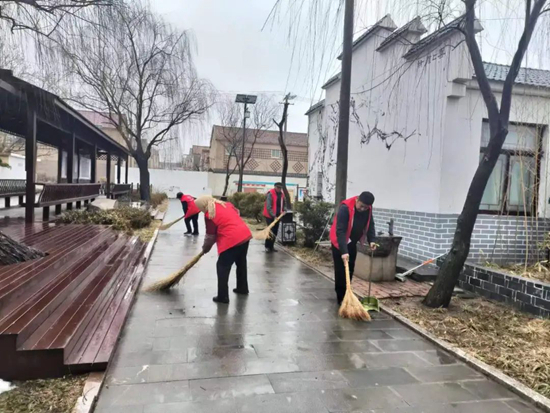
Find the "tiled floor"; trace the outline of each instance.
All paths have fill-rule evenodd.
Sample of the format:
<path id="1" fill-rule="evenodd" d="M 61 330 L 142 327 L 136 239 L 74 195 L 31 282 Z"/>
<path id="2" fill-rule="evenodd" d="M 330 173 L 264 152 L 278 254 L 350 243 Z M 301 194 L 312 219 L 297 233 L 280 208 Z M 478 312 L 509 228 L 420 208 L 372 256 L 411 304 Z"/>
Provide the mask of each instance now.
<path id="1" fill-rule="evenodd" d="M 166 294 L 141 293 L 131 314 L 116 355 L 108 371 L 106 385 L 100 395 L 96 413 L 195 413 L 240 412 L 269 413 L 383 412 L 416 413 L 452 412 L 459 413 L 520 413 L 537 411 L 501 386 L 485 378 L 435 347 L 387 316 L 375 314 L 372 322 L 367 324 L 338 318 L 332 282 L 282 252 L 266 255 L 260 243 L 253 242 L 249 251 L 249 282 L 252 293 L 247 297 L 232 296 L 230 305 L 216 305 L 210 300 L 216 291 L 215 251 L 204 257 L 177 288 Z M 199 251 L 203 237 L 183 238 L 184 226 L 179 224 L 160 234 L 146 274 L 145 285 L 165 276 L 182 266 Z M 169 222 L 182 212 L 178 204 L 172 203 L 166 218 Z M 230 281 L 232 287 L 235 281 L 234 272 Z"/>

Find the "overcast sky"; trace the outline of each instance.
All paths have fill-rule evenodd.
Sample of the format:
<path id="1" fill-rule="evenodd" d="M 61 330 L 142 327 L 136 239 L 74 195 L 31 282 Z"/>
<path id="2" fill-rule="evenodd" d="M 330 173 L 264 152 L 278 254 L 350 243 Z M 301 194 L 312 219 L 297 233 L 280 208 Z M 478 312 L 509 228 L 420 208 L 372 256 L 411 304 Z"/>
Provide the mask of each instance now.
<path id="1" fill-rule="evenodd" d="M 276 0 L 151 0 L 153 8 L 178 28 L 191 31 L 195 40 L 196 50 L 196 64 L 199 76 L 210 80 L 217 89 L 232 98 L 236 93 L 270 93 L 280 100 L 288 91 L 297 95 L 295 105 L 290 107 L 288 131 L 307 132 L 307 118 L 304 114 L 312 103 L 317 102 L 322 95 L 321 84 L 340 69 L 335 58 L 340 49 L 341 29 L 334 22 L 318 25 L 316 38 L 326 36 L 317 48 L 328 54 L 316 72 L 308 66 L 313 57 L 302 43 L 297 49 L 296 44 L 304 41 L 311 43 L 311 35 L 307 35 L 309 21 L 313 19 L 310 11 L 303 12 L 303 20 L 292 29 L 299 25 L 302 32 L 289 35 L 289 16 L 282 13 L 278 20 L 262 31 L 262 27 Z M 485 29 L 483 33 L 482 50 L 485 60 L 509 64 L 523 18 L 522 0 L 486 0 L 481 2 L 481 19 Z M 355 36 L 359 36 L 363 31 L 387 13 L 391 13 L 397 25 L 403 25 L 420 11 L 414 0 L 356 0 Z M 533 43 L 528 66 L 547 68 L 548 48 L 539 45 L 548 45 L 548 30 L 541 25 L 541 30 Z M 202 125 L 193 127 L 185 140 L 185 150 L 193 144 L 208 144 L 214 116 Z M 316 0 L 319 4 L 338 5 L 338 0 Z M 304 0 L 304 4 L 311 4 L 313 0 Z M 291 4 L 291 1 L 282 0 L 281 3 Z M 319 59 L 321 51 L 314 56 Z"/>

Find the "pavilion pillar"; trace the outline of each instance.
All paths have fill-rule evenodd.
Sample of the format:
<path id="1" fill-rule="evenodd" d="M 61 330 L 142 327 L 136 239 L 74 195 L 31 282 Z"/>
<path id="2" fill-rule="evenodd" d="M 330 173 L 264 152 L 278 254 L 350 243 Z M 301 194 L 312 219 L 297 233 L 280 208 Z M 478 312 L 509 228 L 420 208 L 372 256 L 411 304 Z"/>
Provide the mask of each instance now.
<path id="1" fill-rule="evenodd" d="M 67 152 L 67 182 L 70 183 L 74 183 L 75 181 L 74 173 L 74 169 L 75 161 L 74 163 L 75 151 L 75 146 L 76 140 L 75 135 L 76 134 L 72 133 L 70 138 L 69 145 Z"/>
<path id="2" fill-rule="evenodd" d="M 129 166 L 129 159 L 128 155 L 126 155 L 125 162 L 125 184 L 128 184 Z"/>
<path id="3" fill-rule="evenodd" d="M 91 182 L 96 184 L 97 180 L 97 146 L 95 143 L 92 147 L 91 160 Z"/>
<path id="4" fill-rule="evenodd" d="M 37 130 L 36 114 L 35 110 L 28 106 L 27 113 L 27 118 L 25 150 L 26 182 L 25 223 L 32 223 L 34 220 L 34 212 L 36 181 L 36 165 L 37 151 L 36 128 Z"/>
<path id="5" fill-rule="evenodd" d="M 62 182 L 62 178 L 63 158 L 63 146 L 61 143 L 58 148 L 58 156 L 57 175 L 57 183 L 61 183 Z"/>
<path id="6" fill-rule="evenodd" d="M 80 183 L 80 176 L 81 164 L 81 160 L 80 149 L 78 148 L 76 148 L 76 158 L 77 164 L 76 179 L 76 183 Z"/>
<path id="7" fill-rule="evenodd" d="M 106 173 L 106 184 L 105 193 L 108 199 L 110 197 L 111 183 L 111 153 L 107 152 Z"/>
<path id="8" fill-rule="evenodd" d="M 120 184 L 121 184 L 121 162 L 122 160 L 120 155 L 118 155 L 117 158 L 117 183 Z"/>

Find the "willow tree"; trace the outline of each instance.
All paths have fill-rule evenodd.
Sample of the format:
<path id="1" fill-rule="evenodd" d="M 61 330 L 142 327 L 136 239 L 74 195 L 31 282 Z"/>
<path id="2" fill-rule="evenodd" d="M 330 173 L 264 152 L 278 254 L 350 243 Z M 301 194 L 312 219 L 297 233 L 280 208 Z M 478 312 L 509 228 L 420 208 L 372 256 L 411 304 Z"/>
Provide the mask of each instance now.
<path id="1" fill-rule="evenodd" d="M 66 81 L 68 99 L 82 107 L 104 115 L 120 134 L 140 171 L 140 195 L 143 200 L 150 200 L 150 177 L 148 164 L 153 148 L 169 140 L 178 139 L 183 124 L 202 119 L 212 104 L 210 83 L 199 78 L 193 62 L 191 37 L 187 31 L 177 30 L 151 11 L 148 2 L 127 1 L 111 5 L 110 9 L 97 8 L 93 20 L 79 22 L 66 28 L 57 39 L 50 57 L 61 62 L 55 69 L 63 71 Z"/>

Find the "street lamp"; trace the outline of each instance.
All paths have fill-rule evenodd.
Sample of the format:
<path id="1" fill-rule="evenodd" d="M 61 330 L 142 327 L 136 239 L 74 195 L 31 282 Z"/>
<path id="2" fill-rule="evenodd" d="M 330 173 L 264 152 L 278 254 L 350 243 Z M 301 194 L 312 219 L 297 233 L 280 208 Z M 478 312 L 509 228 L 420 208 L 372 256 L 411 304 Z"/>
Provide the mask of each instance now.
<path id="1" fill-rule="evenodd" d="M 243 130 L 243 135 L 241 157 L 241 165 L 239 173 L 238 192 L 243 192 L 243 185 L 244 163 L 244 156 L 246 136 L 246 119 L 250 118 L 250 113 L 248 110 L 248 104 L 252 105 L 256 103 L 257 97 L 256 95 L 237 94 L 235 102 L 238 103 L 244 103 Z"/>

